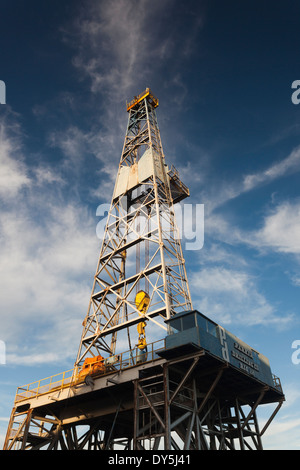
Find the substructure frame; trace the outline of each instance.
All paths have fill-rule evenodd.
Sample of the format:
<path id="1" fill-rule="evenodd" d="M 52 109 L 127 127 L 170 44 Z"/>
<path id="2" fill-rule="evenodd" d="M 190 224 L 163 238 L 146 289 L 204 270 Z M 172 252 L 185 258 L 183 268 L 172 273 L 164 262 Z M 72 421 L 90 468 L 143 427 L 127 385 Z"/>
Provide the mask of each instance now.
<path id="1" fill-rule="evenodd" d="M 182 351 L 178 354 L 163 352 L 164 357 L 121 371 L 112 371 L 108 374 L 96 377 L 91 377 L 82 384 L 72 386 L 59 392 L 55 391 L 19 402 L 14 408 L 5 443 L 4 449 L 89 450 L 131 450 L 135 451 L 152 450 L 263 450 L 262 436 L 276 415 L 285 399 L 279 383 L 274 387 L 269 387 L 202 349 Z M 260 425 L 256 409 L 267 404 L 275 404 L 275 408 L 263 426 Z"/>

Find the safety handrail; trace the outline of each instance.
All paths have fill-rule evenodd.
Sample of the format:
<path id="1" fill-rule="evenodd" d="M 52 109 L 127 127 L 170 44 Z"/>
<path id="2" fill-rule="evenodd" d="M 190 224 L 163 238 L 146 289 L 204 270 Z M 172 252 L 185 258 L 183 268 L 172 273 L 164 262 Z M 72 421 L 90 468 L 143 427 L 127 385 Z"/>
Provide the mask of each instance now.
<path id="1" fill-rule="evenodd" d="M 49 392 L 58 391 L 84 382 L 84 377 L 80 378 L 79 376 L 80 368 L 76 369 L 71 369 L 19 387 L 16 392 L 15 403 L 28 399 L 34 398 Z M 116 360 L 112 364 L 108 364 L 105 371 L 96 373 L 97 377 L 106 375 L 112 372 L 118 371 L 122 371 L 129 368 L 134 367 L 142 363 L 150 362 L 160 358 L 157 354 L 157 352 L 165 348 L 165 340 L 161 339 L 148 345 L 148 350 L 141 355 L 139 350 L 137 348 L 120 353 L 115 356 Z"/>

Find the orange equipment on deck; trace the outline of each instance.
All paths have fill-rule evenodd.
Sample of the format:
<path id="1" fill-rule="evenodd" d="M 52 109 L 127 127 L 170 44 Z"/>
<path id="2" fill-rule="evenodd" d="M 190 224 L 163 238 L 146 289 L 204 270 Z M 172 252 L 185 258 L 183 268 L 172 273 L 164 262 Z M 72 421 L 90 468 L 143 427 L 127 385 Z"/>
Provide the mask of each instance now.
<path id="1" fill-rule="evenodd" d="M 104 364 L 104 358 L 100 355 L 90 358 L 86 358 L 78 375 L 78 378 L 83 378 L 87 376 L 87 375 L 91 375 L 97 373 L 104 373 L 106 369 L 105 365 Z"/>

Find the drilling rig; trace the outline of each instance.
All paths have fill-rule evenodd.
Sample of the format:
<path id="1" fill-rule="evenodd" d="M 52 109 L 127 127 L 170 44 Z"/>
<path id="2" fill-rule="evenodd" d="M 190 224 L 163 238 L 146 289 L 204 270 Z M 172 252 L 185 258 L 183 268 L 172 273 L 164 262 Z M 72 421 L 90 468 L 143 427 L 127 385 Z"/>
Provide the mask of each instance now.
<path id="1" fill-rule="evenodd" d="M 268 359 L 206 316 L 193 308 L 178 228 L 176 224 L 174 206 L 189 196 L 189 188 L 181 181 L 177 169 L 168 166 L 163 151 L 156 113 L 159 101 L 148 87 L 145 91 L 126 104 L 128 120 L 124 143 L 104 232 L 87 312 L 85 316 L 77 355 L 73 369 L 18 388 L 3 449 L 92 450 L 207 450 L 262 449 L 262 437 L 285 400 L 279 378 L 272 374 Z M 260 430 L 257 417 L 257 407 L 267 403 L 275 403 L 275 409 Z"/>

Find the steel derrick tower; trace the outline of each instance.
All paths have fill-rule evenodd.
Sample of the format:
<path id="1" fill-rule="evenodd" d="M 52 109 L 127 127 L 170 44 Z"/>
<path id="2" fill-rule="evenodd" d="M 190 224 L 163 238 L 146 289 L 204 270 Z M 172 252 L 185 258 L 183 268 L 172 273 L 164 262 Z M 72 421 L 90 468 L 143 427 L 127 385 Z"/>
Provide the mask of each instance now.
<path id="1" fill-rule="evenodd" d="M 128 346 L 131 350 L 136 340 L 131 333 L 133 325 L 151 322 L 167 331 L 164 320 L 168 319 L 177 312 L 192 309 L 192 305 L 178 230 L 176 225 L 173 204 L 190 195 L 188 189 L 179 179 L 178 174 L 174 168 L 169 169 L 165 162 L 156 114 L 158 102 L 150 90 L 150 88 L 126 105 L 129 116 L 125 139 L 113 195 L 105 229 L 88 312 L 83 324 L 83 331 L 76 366 L 80 365 L 86 356 L 91 354 L 95 355 L 112 356 L 116 354 L 118 332 L 125 332 L 123 343 L 128 341 Z M 146 309 L 138 305 L 139 297 L 148 298 Z"/>
<path id="2" fill-rule="evenodd" d="M 189 196 L 189 190 L 181 181 L 174 167 L 169 168 L 165 162 L 156 115 L 158 100 L 148 88 L 127 104 L 128 123 L 115 185 L 107 218 L 102 220 L 98 232 L 102 241 L 87 314 L 83 322 L 83 328 L 77 355 L 73 369 L 17 388 L 17 390 L 4 444 L 4 450 L 103 450 L 150 451 L 171 450 L 173 457 L 177 450 L 262 450 L 262 437 L 285 400 L 279 378 L 273 375 L 267 358 L 197 310 L 193 310 L 178 230 L 175 222 L 174 205 Z M 259 405 L 275 403 L 275 408 L 261 428 L 257 416 Z"/>

